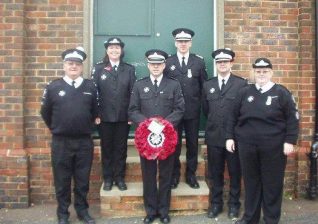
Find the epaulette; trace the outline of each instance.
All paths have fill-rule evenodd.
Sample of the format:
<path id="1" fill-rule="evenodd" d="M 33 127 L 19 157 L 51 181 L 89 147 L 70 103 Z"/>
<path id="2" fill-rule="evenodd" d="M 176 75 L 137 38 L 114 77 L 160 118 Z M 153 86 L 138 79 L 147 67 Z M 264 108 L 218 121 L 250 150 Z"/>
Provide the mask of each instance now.
<path id="1" fill-rule="evenodd" d="M 168 78 L 173 80 L 178 81 L 176 78 L 169 76 L 165 76 Z"/>
<path id="2" fill-rule="evenodd" d="M 200 57 L 198 58 L 204 59 L 201 55 L 195 54 L 195 56 Z"/>
<path id="3" fill-rule="evenodd" d="M 105 63 L 102 61 L 100 61 L 95 64 L 97 65 Z"/>
<path id="4" fill-rule="evenodd" d="M 136 82 L 143 80 L 147 78 L 149 78 L 149 76 L 145 76 L 147 77 L 143 77 L 141 78 L 136 80 Z"/>
<path id="5" fill-rule="evenodd" d="M 130 67 L 134 67 L 134 66 L 128 63 L 124 62 L 121 62 L 124 64 Z"/>

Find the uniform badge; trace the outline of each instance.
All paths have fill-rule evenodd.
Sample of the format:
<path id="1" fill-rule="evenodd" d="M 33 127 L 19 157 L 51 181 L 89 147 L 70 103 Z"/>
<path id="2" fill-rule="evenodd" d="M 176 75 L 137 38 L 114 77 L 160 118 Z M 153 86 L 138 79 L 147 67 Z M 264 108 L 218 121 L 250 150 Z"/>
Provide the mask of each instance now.
<path id="1" fill-rule="evenodd" d="M 176 67 L 175 65 L 172 65 L 170 68 L 171 71 L 174 71 Z"/>
<path id="2" fill-rule="evenodd" d="M 192 73 L 191 69 L 188 69 L 188 73 L 187 76 L 188 78 L 192 78 Z"/>
<path id="3" fill-rule="evenodd" d="M 267 106 L 271 105 L 272 101 L 272 97 L 270 96 L 267 97 L 266 105 L 269 105 Z"/>
<path id="4" fill-rule="evenodd" d="M 65 96 L 66 92 L 65 94 L 65 91 L 61 90 L 62 91 L 59 91 L 58 95 L 62 97 Z"/>
<path id="5" fill-rule="evenodd" d="M 250 102 L 254 101 L 254 97 L 253 96 L 249 96 L 247 99 L 248 102 Z"/>
<path id="6" fill-rule="evenodd" d="M 149 87 L 145 87 L 144 90 L 145 93 L 149 92 Z"/>
<path id="7" fill-rule="evenodd" d="M 148 136 L 147 140 L 150 146 L 155 147 L 153 148 L 161 147 L 163 145 L 165 138 L 164 134 L 162 133 L 158 134 L 152 133 L 151 132 Z"/>
<path id="8" fill-rule="evenodd" d="M 215 92 L 215 88 L 212 88 L 208 91 L 213 94 Z"/>
<path id="9" fill-rule="evenodd" d="M 105 80 L 107 77 L 104 73 L 101 77 L 102 80 Z"/>
<path id="10" fill-rule="evenodd" d="M 158 93 L 162 94 L 165 92 L 161 91 Z"/>
<path id="11" fill-rule="evenodd" d="M 298 110 L 295 114 L 296 119 L 299 120 L 299 113 Z"/>

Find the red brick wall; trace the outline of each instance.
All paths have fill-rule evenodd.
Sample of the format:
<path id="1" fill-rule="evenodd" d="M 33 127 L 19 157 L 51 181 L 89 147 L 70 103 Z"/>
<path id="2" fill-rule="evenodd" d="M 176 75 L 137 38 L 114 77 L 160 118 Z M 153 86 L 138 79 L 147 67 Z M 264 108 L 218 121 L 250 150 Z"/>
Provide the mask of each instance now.
<path id="1" fill-rule="evenodd" d="M 47 82 L 62 75 L 60 54 L 64 49 L 76 46 L 83 43 L 83 0 L 7 0 L 0 3 L 0 152 L 0 207 L 23 207 L 28 206 L 29 202 L 35 203 L 55 201 L 52 179 L 50 156 L 50 134 L 39 115 L 40 103 L 43 89 Z M 225 26 L 224 40 L 225 46 L 233 48 L 237 54 L 236 64 L 234 68 L 235 72 L 245 77 L 249 77 L 251 65 L 255 58 L 261 56 L 269 57 L 274 63 L 276 81 L 285 85 L 292 91 L 297 100 L 301 115 L 301 133 L 299 143 L 299 152 L 289 158 L 286 173 L 285 189 L 287 193 L 304 193 L 308 180 L 308 160 L 305 153 L 309 151 L 313 134 L 314 118 L 315 83 L 314 74 L 314 0 L 230 1 L 225 0 L 224 20 Z M 90 200 L 99 200 L 99 189 L 101 181 L 99 163 L 99 149 L 96 150 L 91 180 Z"/>
<path id="2" fill-rule="evenodd" d="M 225 25 L 224 42 L 226 47 L 230 47 L 236 51 L 237 55 L 236 64 L 234 68 L 235 72 L 244 76 L 250 78 L 251 65 L 257 57 L 266 57 L 270 58 L 274 65 L 275 75 L 275 81 L 284 85 L 290 89 L 298 102 L 299 111 L 301 116 L 301 128 L 298 146 L 298 154 L 289 157 L 286 171 L 285 186 L 285 191 L 292 194 L 305 193 L 308 181 L 308 159 L 305 153 L 310 151 L 310 147 L 313 134 L 315 101 L 314 56 L 314 48 L 315 44 L 314 37 L 314 0 L 308 0 L 297 1 L 293 0 L 273 0 L 271 1 L 225 1 Z"/>
<path id="3" fill-rule="evenodd" d="M 24 113 L 23 106 L 24 102 L 23 79 L 23 70 L 24 54 L 23 49 L 24 33 L 23 29 L 24 25 L 24 1 L 3 1 L 7 3 L 0 3 L 0 84 L 0 207 L 12 207 L 16 208 L 28 206 L 29 201 L 28 186 L 28 175 L 27 170 L 28 162 L 28 158 L 24 150 Z"/>

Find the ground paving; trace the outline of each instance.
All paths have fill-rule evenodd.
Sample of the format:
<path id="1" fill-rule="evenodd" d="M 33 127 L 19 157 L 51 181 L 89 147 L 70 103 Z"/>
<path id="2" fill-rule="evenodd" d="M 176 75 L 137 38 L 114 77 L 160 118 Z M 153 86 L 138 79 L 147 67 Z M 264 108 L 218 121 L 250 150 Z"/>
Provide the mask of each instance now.
<path id="1" fill-rule="evenodd" d="M 52 224 L 57 223 L 55 214 L 56 206 L 55 204 L 46 204 L 44 205 L 34 205 L 26 209 L 8 209 L 4 208 L 0 209 L 0 224 Z M 283 204 L 283 208 L 281 224 L 318 224 L 318 200 L 309 200 L 302 198 L 298 199 L 284 199 Z M 189 213 L 178 214 L 174 213 L 171 217 L 171 224 L 231 224 L 235 222 L 228 219 L 226 209 L 217 219 L 210 219 L 206 217 L 205 211 L 203 211 L 199 214 L 193 214 Z M 90 212 L 96 219 L 96 224 L 136 224 L 143 223 L 142 221 L 143 217 L 121 218 L 112 219 L 103 217 L 100 215 L 98 203 L 90 206 Z M 80 224 L 81 222 L 77 220 L 74 210 L 70 209 L 71 213 L 70 222 L 73 224 Z M 157 219 L 153 224 L 158 224 L 161 222 Z"/>

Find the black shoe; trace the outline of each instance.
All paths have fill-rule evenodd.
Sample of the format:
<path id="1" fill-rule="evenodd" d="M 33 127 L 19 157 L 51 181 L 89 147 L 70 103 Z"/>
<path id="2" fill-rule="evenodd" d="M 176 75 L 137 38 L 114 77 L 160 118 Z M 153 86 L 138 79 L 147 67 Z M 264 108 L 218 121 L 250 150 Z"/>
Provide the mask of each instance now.
<path id="1" fill-rule="evenodd" d="M 69 222 L 67 218 L 59 218 L 58 220 L 58 224 L 69 224 Z"/>
<path id="2" fill-rule="evenodd" d="M 179 183 L 179 179 L 177 178 L 172 178 L 171 185 L 171 189 L 176 189 Z"/>
<path id="3" fill-rule="evenodd" d="M 86 224 L 95 224 L 95 220 L 87 213 L 83 213 L 85 214 L 78 214 L 78 219 L 82 221 Z"/>
<path id="4" fill-rule="evenodd" d="M 143 219 L 144 224 L 148 224 L 152 223 L 155 219 L 155 216 L 153 215 L 147 215 L 144 219 L 144 221 Z"/>
<path id="5" fill-rule="evenodd" d="M 191 176 L 193 177 L 186 178 L 186 183 L 192 188 L 196 189 L 200 188 L 199 184 L 195 176 Z"/>
<path id="6" fill-rule="evenodd" d="M 170 223 L 170 219 L 169 215 L 164 215 L 166 216 L 161 216 L 160 219 L 161 223 Z"/>
<path id="7" fill-rule="evenodd" d="M 111 190 L 113 185 L 113 181 L 107 180 L 105 182 L 104 180 L 103 190 L 108 191 L 110 191 Z"/>
<path id="8" fill-rule="evenodd" d="M 248 224 L 248 220 L 247 222 L 246 220 L 242 218 L 242 219 L 236 221 L 235 224 Z"/>
<path id="9" fill-rule="evenodd" d="M 207 214 L 208 218 L 216 218 L 223 210 L 223 208 L 219 206 L 213 206 L 213 207 L 208 209 L 208 213 Z"/>
<path id="10" fill-rule="evenodd" d="M 120 191 L 124 191 L 127 190 L 127 186 L 123 180 L 119 181 L 115 183 Z"/>
<path id="11" fill-rule="evenodd" d="M 230 207 L 228 213 L 228 218 L 231 219 L 237 219 L 239 216 L 239 208 L 234 207 Z"/>

